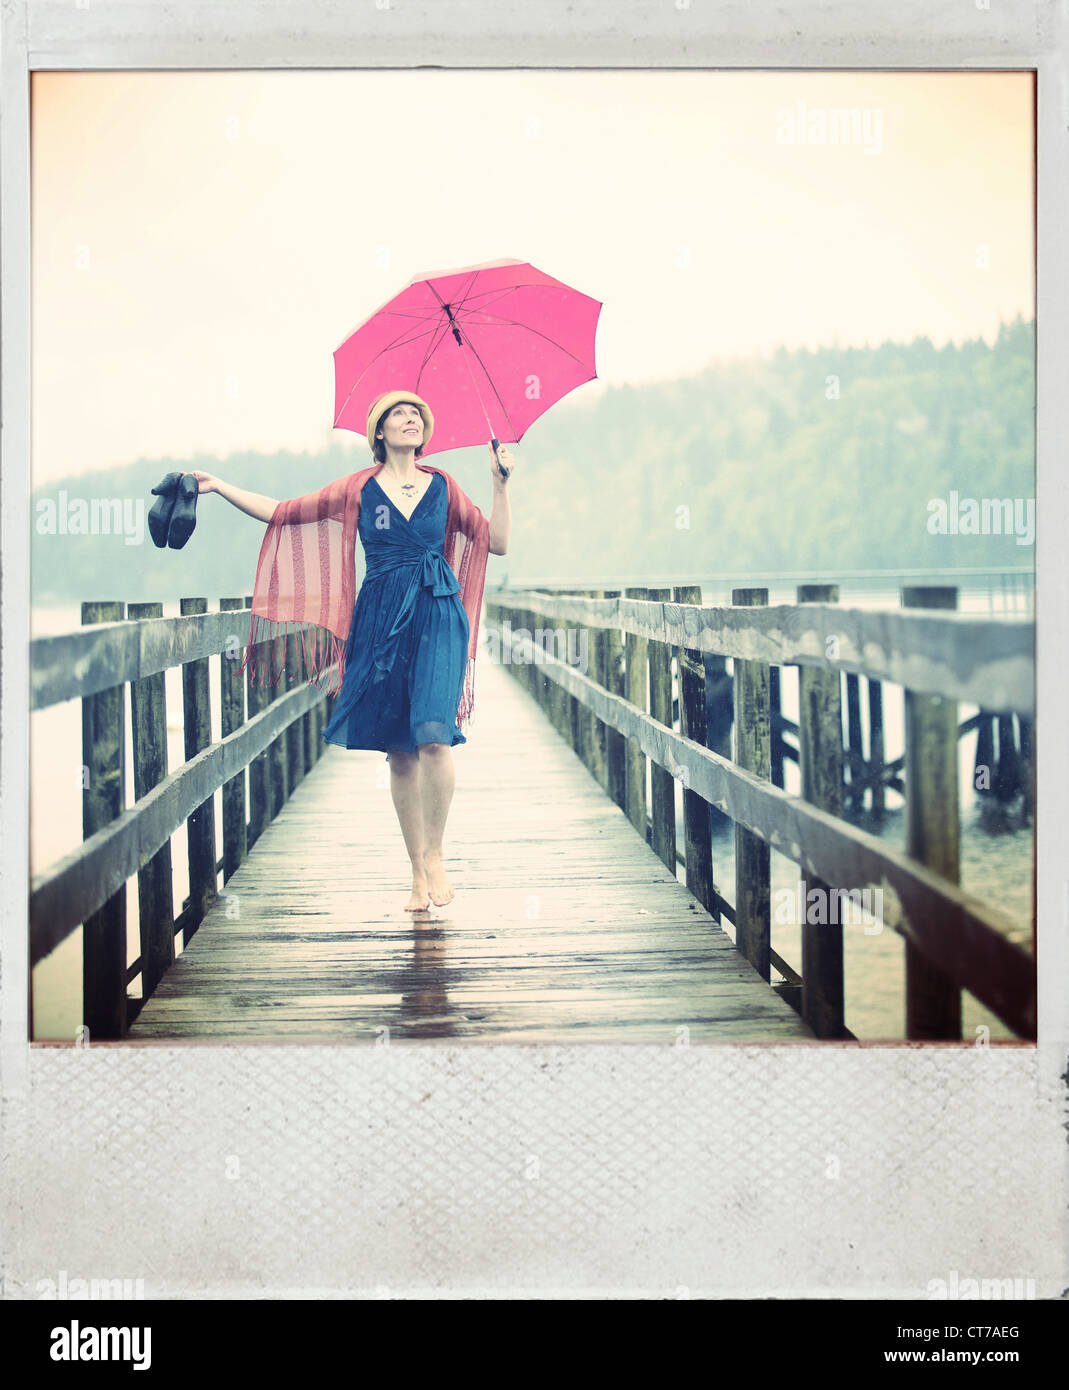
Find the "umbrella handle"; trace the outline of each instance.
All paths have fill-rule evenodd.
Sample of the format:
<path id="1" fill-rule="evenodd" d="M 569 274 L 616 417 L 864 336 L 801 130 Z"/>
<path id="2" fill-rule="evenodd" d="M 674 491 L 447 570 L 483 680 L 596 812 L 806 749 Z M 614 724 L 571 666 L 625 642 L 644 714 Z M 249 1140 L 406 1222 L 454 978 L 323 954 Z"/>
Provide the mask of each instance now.
<path id="1" fill-rule="evenodd" d="M 505 467 L 497 457 L 497 452 L 499 445 L 499 440 L 495 438 L 491 438 L 491 443 L 499 469 L 504 478 L 507 479 L 509 475 L 509 470 Z"/>

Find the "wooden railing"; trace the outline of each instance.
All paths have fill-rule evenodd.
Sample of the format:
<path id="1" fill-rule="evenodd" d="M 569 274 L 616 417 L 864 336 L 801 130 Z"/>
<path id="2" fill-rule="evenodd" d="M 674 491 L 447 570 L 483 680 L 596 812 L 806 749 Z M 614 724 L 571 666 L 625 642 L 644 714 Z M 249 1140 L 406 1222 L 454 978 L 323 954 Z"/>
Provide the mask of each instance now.
<path id="1" fill-rule="evenodd" d="M 160 603 L 111 602 L 83 603 L 81 630 L 31 642 L 31 711 L 77 697 L 82 701 L 83 843 L 33 878 L 29 905 L 31 970 L 79 926 L 83 926 L 83 1027 L 91 1039 L 120 1039 L 175 957 L 176 936 L 187 945 L 218 893 L 219 873 L 227 880 L 321 754 L 328 696 L 297 677 L 298 632 L 262 644 L 286 670 L 285 681 L 274 687 L 245 680 L 238 671 L 248 637 L 251 597 L 220 599 L 220 611 L 208 613 L 206 598 L 181 599 L 181 617 L 163 618 Z M 164 671 L 182 666 L 184 764 L 170 772 L 167 767 L 167 718 Z M 185 823 L 187 829 L 189 892 L 178 914 L 174 914 L 170 837 Z M 126 883 L 137 874 L 140 953 L 128 966 Z M 125 685 L 129 684 L 135 804 L 124 806 Z M 209 661 L 218 658 L 221 699 L 221 740 L 212 744 Z M 222 857 L 217 859 L 213 794 L 222 787 Z M 141 975 L 141 998 L 128 995 L 128 986 Z"/>
<path id="2" fill-rule="evenodd" d="M 974 703 L 990 714 L 1034 712 L 1034 625 L 1029 621 L 936 611 L 957 606 L 954 588 L 904 588 L 902 610 L 872 611 L 839 607 L 837 586 L 799 586 L 796 604 L 768 607 L 765 589 L 735 589 L 732 607 L 703 607 L 699 586 L 611 591 L 487 590 L 487 639 L 610 795 L 673 873 L 678 861 L 674 780 L 683 783 L 683 855 L 687 885 L 713 916 L 734 923 L 737 948 L 767 980 L 773 964 L 787 982 L 780 989 L 820 1038 L 852 1037 L 844 1022 L 843 923 L 801 920 L 801 961 L 796 969 L 771 948 L 770 848 L 800 865 L 805 904 L 880 888 L 884 923 L 904 936 L 906 948 L 906 1036 L 911 1039 L 961 1039 L 961 991 L 965 988 L 1021 1038 L 1036 1037 L 1035 924 L 1031 952 L 1017 941 L 1015 924 L 996 906 L 963 892 L 959 885 L 958 702 Z M 843 748 L 843 672 L 898 684 L 905 689 L 906 747 L 904 761 L 907 843 L 905 854 L 842 818 L 844 773 L 854 733 Z M 799 751 L 802 796 L 791 795 L 771 782 L 771 673 L 789 664 L 799 667 Z M 704 652 L 733 659 L 735 756 L 707 747 Z M 734 905 L 714 883 L 709 806 L 720 808 L 736 825 Z M 678 689 L 679 730 L 673 729 L 673 658 Z M 578 636 L 586 636 L 589 656 L 584 674 Z M 646 758 L 650 764 L 650 816 L 646 804 Z"/>

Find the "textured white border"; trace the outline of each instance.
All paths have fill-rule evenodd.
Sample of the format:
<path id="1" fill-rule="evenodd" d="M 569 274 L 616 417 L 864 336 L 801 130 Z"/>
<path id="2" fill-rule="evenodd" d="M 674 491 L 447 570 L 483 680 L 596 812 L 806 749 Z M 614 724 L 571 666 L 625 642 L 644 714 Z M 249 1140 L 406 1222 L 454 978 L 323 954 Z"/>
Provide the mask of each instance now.
<path id="1" fill-rule="evenodd" d="M 1062 459 L 1069 421 L 1064 385 L 1069 364 L 1069 103 L 1062 5 L 795 0 L 789 5 L 690 0 L 523 3 L 289 3 L 3 0 L 0 52 L 2 242 L 2 743 L 0 747 L 0 905 L 5 1297 L 37 1297 L 39 1278 L 143 1278 L 147 1297 L 763 1296 L 918 1297 L 938 1278 L 1032 1278 L 1037 1298 L 1059 1297 L 1067 1285 L 1065 1071 L 1069 1025 L 1069 885 L 1065 865 L 1069 760 L 1064 649 L 1069 626 L 1069 487 Z M 772 1047 L 715 1048 L 187 1047 L 28 1048 L 26 1038 L 27 697 L 29 444 L 29 70 L 51 68 L 409 67 L 414 62 L 455 67 L 1037 68 L 1039 161 L 1038 300 L 1038 751 L 1039 1048 L 1031 1049 Z"/>

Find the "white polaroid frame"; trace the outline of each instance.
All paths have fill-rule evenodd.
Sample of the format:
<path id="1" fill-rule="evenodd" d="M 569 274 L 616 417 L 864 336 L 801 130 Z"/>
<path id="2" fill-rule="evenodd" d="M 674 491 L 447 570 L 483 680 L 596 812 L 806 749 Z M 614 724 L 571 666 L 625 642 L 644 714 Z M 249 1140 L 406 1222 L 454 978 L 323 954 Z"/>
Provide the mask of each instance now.
<path id="1" fill-rule="evenodd" d="M 4 0 L 0 75 L 2 180 L 2 745 L 0 749 L 2 1016 L 4 1296 L 31 1298 L 62 1270 L 73 1276 L 143 1278 L 146 1297 L 768 1297 L 925 1298 L 933 1280 L 1031 1278 L 1035 1298 L 1061 1297 L 1067 1278 L 1066 1054 L 1069 1043 L 1069 881 L 1065 843 L 1069 781 L 1065 647 L 1069 632 L 1069 490 L 1063 449 L 1069 434 L 1069 106 L 1063 9 L 1056 0 L 868 3 L 851 0 L 792 0 L 788 6 L 707 0 L 591 0 L 587 3 L 395 0 L 341 6 L 331 0 L 183 0 Z M 221 1046 L 32 1048 L 27 1042 L 30 211 L 29 74 L 51 69 L 400 68 L 416 62 L 450 68 L 1034 68 L 1037 74 L 1038 216 L 1037 845 L 1040 972 L 1037 1047 L 772 1045 L 675 1047 Z M 196 1202 L 171 1201 L 171 1188 L 196 1190 Z"/>

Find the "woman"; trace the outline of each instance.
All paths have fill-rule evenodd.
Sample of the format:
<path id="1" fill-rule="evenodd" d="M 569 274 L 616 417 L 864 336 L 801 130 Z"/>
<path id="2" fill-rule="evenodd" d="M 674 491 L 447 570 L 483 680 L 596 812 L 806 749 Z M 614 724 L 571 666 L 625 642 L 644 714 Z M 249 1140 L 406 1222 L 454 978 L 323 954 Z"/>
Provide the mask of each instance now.
<path id="1" fill-rule="evenodd" d="M 367 435 L 376 463 L 315 493 L 285 503 L 232 486 L 206 473 L 195 471 L 201 493 L 216 491 L 241 510 L 268 524 L 258 566 L 247 663 L 264 636 L 286 620 L 311 621 L 334 638 L 329 657 L 338 659 L 340 687 L 323 736 L 330 744 L 386 752 L 391 774 L 391 794 L 412 868 L 412 891 L 404 910 L 414 912 L 449 903 L 455 894 L 443 864 L 442 841 L 455 783 L 451 746 L 467 741 L 459 726 L 470 717 L 479 608 L 486 553 L 505 555 L 512 521 L 505 477 L 489 447 L 494 496 L 489 522 L 446 471 L 416 463 L 434 428 L 430 407 L 417 394 L 398 390 L 380 396 L 369 410 Z M 351 608 L 345 597 L 353 567 L 354 535 L 360 535 L 367 573 Z M 499 445 L 498 457 L 510 478 L 517 462 L 507 448 Z M 316 593 L 306 593 L 309 572 L 316 574 Z M 318 565 L 307 560 L 319 546 Z"/>

